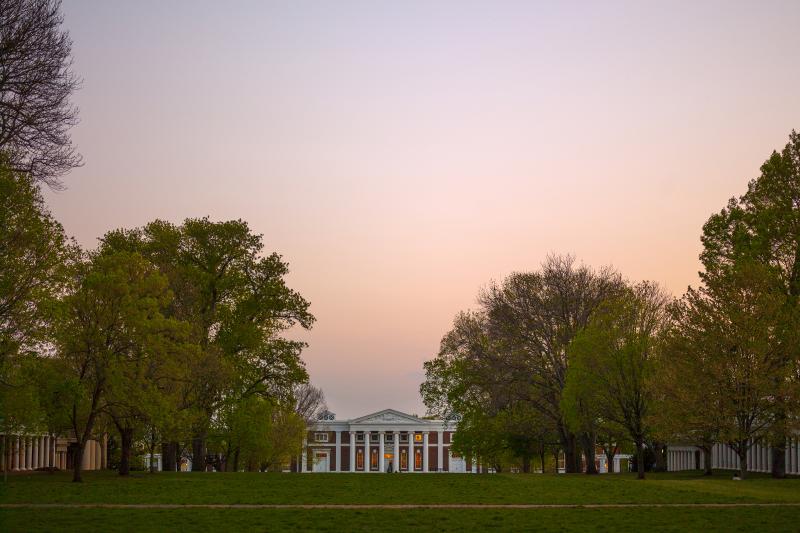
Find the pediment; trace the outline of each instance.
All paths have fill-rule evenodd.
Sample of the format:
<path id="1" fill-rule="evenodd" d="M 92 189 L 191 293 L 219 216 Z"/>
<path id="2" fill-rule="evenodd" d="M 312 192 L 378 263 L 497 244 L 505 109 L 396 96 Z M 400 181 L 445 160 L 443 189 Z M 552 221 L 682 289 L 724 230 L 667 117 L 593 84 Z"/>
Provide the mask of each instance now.
<path id="1" fill-rule="evenodd" d="M 372 425 L 389 424 L 417 424 L 426 423 L 427 421 L 411 415 L 390 409 L 386 409 L 381 411 L 360 417 L 352 420 L 350 424 L 368 424 Z"/>

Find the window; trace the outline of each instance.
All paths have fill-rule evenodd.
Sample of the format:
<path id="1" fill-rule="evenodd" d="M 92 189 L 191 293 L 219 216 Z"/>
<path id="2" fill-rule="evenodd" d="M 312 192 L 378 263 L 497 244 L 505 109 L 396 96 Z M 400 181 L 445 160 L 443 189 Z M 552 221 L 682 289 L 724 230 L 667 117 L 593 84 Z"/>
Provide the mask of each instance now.
<path id="1" fill-rule="evenodd" d="M 403 471 L 408 469 L 408 459 L 407 450 L 403 449 L 400 454 L 400 467 Z"/>
<path id="2" fill-rule="evenodd" d="M 400 442 L 403 443 L 407 443 L 408 441 L 408 434 L 406 433 L 400 435 Z"/>
<path id="3" fill-rule="evenodd" d="M 371 468 L 376 469 L 378 468 L 378 450 L 376 449 L 371 449 L 370 458 L 370 462 Z"/>
<path id="4" fill-rule="evenodd" d="M 358 433 L 356 436 L 356 442 L 364 442 L 364 434 L 362 433 Z"/>
<path id="5" fill-rule="evenodd" d="M 392 433 L 388 433 L 385 435 L 385 439 L 387 443 L 393 443 L 394 441 L 394 434 Z"/>
<path id="6" fill-rule="evenodd" d="M 377 434 L 370 434 L 370 442 L 376 443 L 379 442 L 379 435 Z"/>
<path id="7" fill-rule="evenodd" d="M 414 441 L 418 443 L 424 442 L 423 441 L 423 435 L 421 434 L 414 434 Z"/>
<path id="8" fill-rule="evenodd" d="M 315 441 L 318 442 L 328 442 L 329 440 L 329 433 L 319 432 L 315 434 Z"/>
<path id="9" fill-rule="evenodd" d="M 358 450 L 356 454 L 356 468 L 359 469 L 363 469 L 364 465 L 364 457 L 363 450 Z"/>
<path id="10" fill-rule="evenodd" d="M 415 452 L 415 456 L 414 461 L 415 469 L 420 470 L 422 469 L 422 453 L 420 449 L 416 449 Z"/>

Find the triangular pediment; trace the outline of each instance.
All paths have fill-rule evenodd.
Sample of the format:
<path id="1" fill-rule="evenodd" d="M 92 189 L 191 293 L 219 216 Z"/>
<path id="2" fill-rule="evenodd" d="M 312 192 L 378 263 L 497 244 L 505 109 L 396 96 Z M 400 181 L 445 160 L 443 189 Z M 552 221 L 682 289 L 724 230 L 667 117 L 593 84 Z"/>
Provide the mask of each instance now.
<path id="1" fill-rule="evenodd" d="M 428 421 L 414 416 L 391 409 L 385 409 L 374 413 L 370 414 L 351 420 L 351 424 L 419 424 L 428 422 Z"/>

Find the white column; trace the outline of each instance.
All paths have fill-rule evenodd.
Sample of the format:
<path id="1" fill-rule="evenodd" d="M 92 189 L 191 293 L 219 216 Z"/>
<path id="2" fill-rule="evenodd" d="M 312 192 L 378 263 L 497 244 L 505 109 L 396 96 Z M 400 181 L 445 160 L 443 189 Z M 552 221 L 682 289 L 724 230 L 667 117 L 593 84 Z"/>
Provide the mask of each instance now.
<path id="1" fill-rule="evenodd" d="M 349 468 L 350 472 L 355 472 L 356 468 L 356 431 L 349 431 L 350 439 L 350 450 L 349 448 L 350 456 L 350 463 Z"/>
<path id="2" fill-rule="evenodd" d="M 32 439 L 29 437 L 25 437 L 25 470 L 31 470 L 32 458 Z"/>
<path id="3" fill-rule="evenodd" d="M 409 430 L 408 454 L 408 472 L 414 472 L 414 432 Z"/>
<path id="4" fill-rule="evenodd" d="M 385 432 L 380 430 L 379 435 L 379 459 L 378 464 L 379 468 L 379 472 L 385 473 L 384 447 L 384 440 Z"/>
<path id="5" fill-rule="evenodd" d="M 336 461 L 335 472 L 341 472 L 341 431 L 335 431 L 335 441 L 336 457 Z"/>
<path id="6" fill-rule="evenodd" d="M 371 432 L 365 430 L 364 435 L 364 457 L 363 472 L 370 472 L 370 462 Z"/>
<path id="7" fill-rule="evenodd" d="M 393 472 L 400 472 L 400 435 L 399 431 L 394 431 L 393 434 L 394 443 L 393 464 Z"/>
<path id="8" fill-rule="evenodd" d="M 443 431 L 437 431 L 437 470 L 441 472 L 444 471 L 443 466 Z"/>
<path id="9" fill-rule="evenodd" d="M 307 443 L 307 439 L 305 436 L 303 440 L 301 459 L 301 472 L 306 472 L 307 461 L 308 449 Z"/>
<path id="10" fill-rule="evenodd" d="M 17 437 L 12 437 L 12 457 L 11 455 L 12 470 L 17 471 L 19 470 L 19 460 L 20 440 L 19 436 L 15 436 Z"/>
<path id="11" fill-rule="evenodd" d="M 47 450 L 45 441 L 46 437 L 43 435 L 39 437 L 39 467 L 46 467 L 46 455 Z"/>
<path id="12" fill-rule="evenodd" d="M 428 446 L 429 432 L 424 430 L 423 435 L 423 472 L 429 472 L 428 455 Z"/>
<path id="13" fill-rule="evenodd" d="M 57 445 L 58 439 L 56 435 L 51 435 L 49 439 L 50 441 L 51 454 L 50 465 L 52 467 L 57 467 L 56 460 L 57 462 Z"/>
<path id="14" fill-rule="evenodd" d="M 32 437 L 32 447 L 31 464 L 31 468 L 35 470 L 35 469 L 39 467 L 39 437 Z"/>

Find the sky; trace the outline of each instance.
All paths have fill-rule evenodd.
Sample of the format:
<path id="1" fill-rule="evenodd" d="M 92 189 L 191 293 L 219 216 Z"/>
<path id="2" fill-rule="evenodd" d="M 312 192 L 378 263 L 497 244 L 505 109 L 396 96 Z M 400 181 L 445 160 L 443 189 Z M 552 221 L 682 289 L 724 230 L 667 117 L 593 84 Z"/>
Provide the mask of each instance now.
<path id="1" fill-rule="evenodd" d="M 45 194 L 54 215 L 88 249 L 110 229 L 138 227 L 158 217 L 178 223 L 188 217 L 242 219 L 290 264 L 289 285 L 308 299 L 317 321 L 311 331 L 295 334 L 310 344 L 304 355 L 312 382 L 324 390 L 329 408 L 341 419 L 387 408 L 424 415 L 418 387 L 424 379 L 423 362 L 436 356 L 440 340 L 459 311 L 474 308 L 480 288 L 513 272 L 535 270 L 549 253 L 570 254 L 592 266 L 612 265 L 633 281 L 653 279 L 677 296 L 698 279 L 701 225 L 732 196 L 742 194 L 772 150 L 783 148 L 793 127 L 800 130 L 800 1 L 712 2 L 309 1 L 251 2 L 64 0 L 65 25 L 73 39 L 74 69 L 84 80 L 74 99 L 82 118 L 72 135 L 86 163 L 63 178 L 67 190 Z"/>

